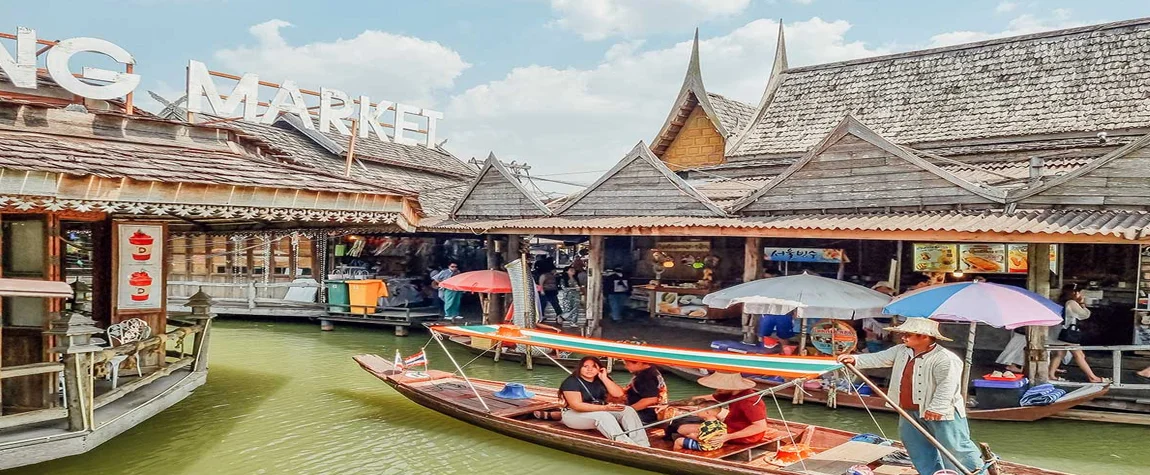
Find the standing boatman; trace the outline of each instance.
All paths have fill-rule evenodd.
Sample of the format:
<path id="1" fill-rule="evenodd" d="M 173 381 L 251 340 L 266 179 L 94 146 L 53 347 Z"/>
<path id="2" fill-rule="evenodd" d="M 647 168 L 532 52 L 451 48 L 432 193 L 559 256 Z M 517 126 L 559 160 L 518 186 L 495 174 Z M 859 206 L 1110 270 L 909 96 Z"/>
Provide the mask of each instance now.
<path id="1" fill-rule="evenodd" d="M 931 434 L 938 442 L 961 462 L 965 470 L 957 470 L 926 437 L 907 420 L 900 418 L 899 435 L 918 474 L 932 474 L 943 469 L 980 473 L 983 464 L 979 450 L 970 437 L 965 411 L 965 402 L 961 394 L 963 361 L 956 355 L 937 344 L 938 341 L 952 341 L 940 334 L 938 322 L 925 318 L 909 318 L 904 324 L 884 329 L 901 334 L 903 343 L 878 353 L 838 356 L 838 362 L 852 364 L 861 369 L 891 367 L 892 371 L 888 392 L 891 401 L 895 402 Z"/>

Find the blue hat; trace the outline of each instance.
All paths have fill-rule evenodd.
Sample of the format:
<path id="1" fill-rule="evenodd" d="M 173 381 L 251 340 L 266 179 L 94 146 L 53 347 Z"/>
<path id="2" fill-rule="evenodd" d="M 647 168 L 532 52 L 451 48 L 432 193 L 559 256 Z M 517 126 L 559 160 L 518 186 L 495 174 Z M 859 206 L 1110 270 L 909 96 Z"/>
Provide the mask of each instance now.
<path id="1" fill-rule="evenodd" d="M 534 393 L 525 389 L 524 385 L 517 383 L 507 383 L 503 389 L 493 394 L 494 397 L 505 399 L 529 399 L 535 397 Z"/>

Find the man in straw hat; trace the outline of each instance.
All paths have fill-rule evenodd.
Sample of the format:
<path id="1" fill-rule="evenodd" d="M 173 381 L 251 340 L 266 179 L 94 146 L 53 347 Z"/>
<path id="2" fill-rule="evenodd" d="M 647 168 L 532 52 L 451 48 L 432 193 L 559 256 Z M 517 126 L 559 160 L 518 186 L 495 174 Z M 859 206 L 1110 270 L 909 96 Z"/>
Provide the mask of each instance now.
<path id="1" fill-rule="evenodd" d="M 726 415 L 723 420 L 727 427 L 727 433 L 707 441 L 719 445 L 727 442 L 747 444 L 761 441 L 768 430 L 766 405 L 760 397 L 750 397 L 730 404 Z M 712 395 L 702 399 L 712 399 L 720 403 L 740 398 L 754 393 L 755 383 L 736 373 L 717 372 L 698 379 L 699 384 L 716 390 Z M 683 436 L 699 432 L 703 419 L 696 417 L 686 417 L 671 423 L 667 429 L 668 437 L 673 437 L 676 433 Z"/>
<path id="2" fill-rule="evenodd" d="M 881 352 L 856 355 L 842 355 L 837 359 L 843 364 L 853 364 L 860 369 L 892 367 L 888 395 L 964 465 L 966 469 L 977 472 L 982 464 L 979 450 L 971 439 L 965 413 L 965 404 L 961 392 L 963 362 L 958 356 L 938 345 L 938 341 L 952 341 L 940 334 L 938 322 L 925 318 L 909 318 L 904 324 L 886 329 L 901 335 L 903 343 Z M 956 469 L 926 437 L 905 420 L 900 420 L 899 435 L 917 471 L 923 474 L 932 474 L 943 469 Z"/>

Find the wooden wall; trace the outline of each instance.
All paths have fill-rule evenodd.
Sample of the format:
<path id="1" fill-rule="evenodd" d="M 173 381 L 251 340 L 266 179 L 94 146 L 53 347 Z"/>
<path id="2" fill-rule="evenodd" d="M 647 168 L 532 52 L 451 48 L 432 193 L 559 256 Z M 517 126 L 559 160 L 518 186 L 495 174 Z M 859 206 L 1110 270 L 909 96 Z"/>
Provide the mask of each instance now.
<path id="1" fill-rule="evenodd" d="M 1110 208 L 1117 207 L 1150 207 L 1150 148 L 1144 147 L 1134 151 L 1082 176 L 1020 201 L 1021 205 L 1031 205 Z"/>
<path id="2" fill-rule="evenodd" d="M 742 210 L 747 214 L 795 211 L 850 210 L 867 208 L 886 209 L 950 208 L 956 205 L 991 205 L 990 201 L 949 182 L 938 176 L 853 135 L 846 135 L 821 153 L 755 202 Z"/>
<path id="3" fill-rule="evenodd" d="M 723 137 L 719 134 L 701 106 L 696 105 L 675 138 L 660 158 L 666 162 L 671 170 L 676 170 L 724 163 L 724 152 L 725 142 Z"/>
<path id="4" fill-rule="evenodd" d="M 487 169 L 472 192 L 456 213 L 458 217 L 506 218 L 542 216 L 543 212 L 513 184 L 508 181 L 496 168 L 492 167 Z"/>
<path id="5" fill-rule="evenodd" d="M 648 162 L 641 158 L 637 158 L 585 195 L 577 202 L 562 213 L 563 216 L 714 216 L 714 212 L 709 209 L 701 202 L 686 193 Z"/>

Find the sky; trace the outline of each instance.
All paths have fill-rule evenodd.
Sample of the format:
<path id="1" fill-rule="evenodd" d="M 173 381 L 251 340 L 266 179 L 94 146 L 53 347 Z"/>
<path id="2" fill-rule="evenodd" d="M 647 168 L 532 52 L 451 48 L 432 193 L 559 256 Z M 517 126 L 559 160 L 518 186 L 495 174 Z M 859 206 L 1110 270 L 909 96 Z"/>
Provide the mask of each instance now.
<path id="1" fill-rule="evenodd" d="M 1150 16 L 1150 2 L 1109 0 L 1079 1 L 989 1 L 699 0 L 645 0 L 363 1 L 147 0 L 30 1 L 0 0 L 0 15 L 14 34 L 15 26 L 33 27 L 42 40 L 85 36 L 106 39 L 128 50 L 137 60 L 136 72 L 144 78 L 137 92 L 154 91 L 172 100 L 183 94 L 186 62 L 194 58 L 221 72 L 258 74 L 261 80 L 279 82 L 289 79 L 306 89 L 335 88 L 348 93 L 406 103 L 442 112 L 438 135 L 445 148 L 464 160 L 493 153 L 505 162 L 530 163 L 532 176 L 589 184 L 623 157 L 640 140 L 650 143 L 671 110 L 687 65 L 694 28 L 700 28 L 702 70 L 708 91 L 757 105 L 770 72 L 780 18 L 784 25 L 789 66 L 794 67 L 983 40 L 998 37 Z M 157 104 L 138 92 L 139 105 L 155 112 Z M 0 43 L 13 52 L 12 41 Z"/>

